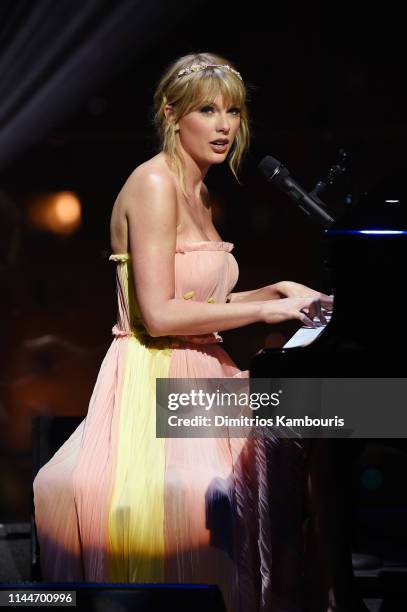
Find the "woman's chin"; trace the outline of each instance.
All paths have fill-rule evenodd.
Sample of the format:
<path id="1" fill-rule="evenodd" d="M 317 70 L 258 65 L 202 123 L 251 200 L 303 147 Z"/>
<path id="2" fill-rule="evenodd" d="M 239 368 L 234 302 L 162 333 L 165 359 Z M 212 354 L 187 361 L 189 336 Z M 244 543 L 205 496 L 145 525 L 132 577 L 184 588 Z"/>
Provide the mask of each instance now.
<path id="1" fill-rule="evenodd" d="M 226 160 L 227 156 L 227 152 L 223 152 L 225 153 L 213 153 L 211 156 L 211 161 L 210 163 L 214 164 L 218 164 L 222 163 Z"/>

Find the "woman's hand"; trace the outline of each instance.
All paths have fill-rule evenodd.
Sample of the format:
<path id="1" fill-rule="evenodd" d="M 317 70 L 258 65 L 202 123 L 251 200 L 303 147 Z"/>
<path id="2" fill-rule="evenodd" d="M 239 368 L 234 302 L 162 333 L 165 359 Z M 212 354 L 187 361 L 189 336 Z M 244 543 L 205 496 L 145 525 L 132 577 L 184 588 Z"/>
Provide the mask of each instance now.
<path id="1" fill-rule="evenodd" d="M 319 318 L 322 324 L 326 324 L 326 320 L 322 311 L 322 303 L 320 299 L 315 297 L 295 297 L 293 298 L 282 298 L 278 300 L 273 300 L 262 302 L 260 308 L 260 320 L 263 322 L 273 324 L 289 320 L 300 320 L 304 325 L 315 328 L 314 317 Z"/>
<path id="2" fill-rule="evenodd" d="M 287 298 L 295 298 L 306 297 L 313 298 L 317 300 L 320 300 L 322 308 L 326 311 L 331 312 L 333 308 L 334 295 L 327 295 L 321 292 L 316 291 L 304 285 L 291 281 L 283 281 L 278 284 L 282 295 Z"/>

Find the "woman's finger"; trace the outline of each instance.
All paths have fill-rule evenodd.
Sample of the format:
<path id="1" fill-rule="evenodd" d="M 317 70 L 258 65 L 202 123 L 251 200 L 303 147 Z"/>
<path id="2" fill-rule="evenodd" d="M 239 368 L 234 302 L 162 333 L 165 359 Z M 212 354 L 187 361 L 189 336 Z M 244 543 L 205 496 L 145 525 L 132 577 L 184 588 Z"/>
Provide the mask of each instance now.
<path id="1" fill-rule="evenodd" d="M 334 300 L 333 296 L 329 296 L 322 294 L 320 300 L 321 298 L 321 303 L 323 308 L 328 311 L 332 311 L 333 307 Z"/>
<path id="2" fill-rule="evenodd" d="M 326 325 L 327 324 L 327 320 L 322 309 L 321 310 L 318 315 L 320 320 L 320 321 L 322 325 Z"/>
<path id="3" fill-rule="evenodd" d="M 311 320 L 317 319 L 319 320 L 317 324 L 326 325 L 327 323 L 326 319 L 323 313 L 322 308 L 321 300 L 319 299 L 318 299 L 313 301 L 310 305 L 308 312 L 308 318 L 313 319 Z"/>
<path id="4" fill-rule="evenodd" d="M 305 310 L 306 309 L 300 309 L 299 312 L 299 318 L 303 323 L 305 325 L 308 327 L 310 327 L 315 328 L 316 326 L 312 319 L 309 317 Z"/>

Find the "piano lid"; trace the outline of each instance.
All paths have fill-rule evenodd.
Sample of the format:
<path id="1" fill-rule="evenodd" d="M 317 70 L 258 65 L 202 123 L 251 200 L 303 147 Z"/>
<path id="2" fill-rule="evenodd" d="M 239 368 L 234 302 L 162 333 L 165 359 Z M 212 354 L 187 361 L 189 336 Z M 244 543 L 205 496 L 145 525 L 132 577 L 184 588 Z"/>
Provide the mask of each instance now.
<path id="1" fill-rule="evenodd" d="M 407 234 L 407 168 L 395 170 L 377 183 L 361 198 L 357 204 L 345 212 L 326 232 L 327 237 L 341 234 L 358 234 L 374 236 L 394 236 Z"/>

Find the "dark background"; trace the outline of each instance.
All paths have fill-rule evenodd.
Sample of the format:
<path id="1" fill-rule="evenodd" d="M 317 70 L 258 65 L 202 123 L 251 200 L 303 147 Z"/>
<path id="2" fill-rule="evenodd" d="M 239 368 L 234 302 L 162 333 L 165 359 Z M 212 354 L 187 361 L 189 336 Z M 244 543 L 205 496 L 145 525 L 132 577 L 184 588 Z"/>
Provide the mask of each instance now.
<path id="1" fill-rule="evenodd" d="M 259 3 L 96 1 L 0 1 L 0 220 L 0 287 L 1 293 L 0 414 L 2 435 L 0 520 L 28 520 L 30 510 L 31 462 L 31 416 L 46 414 L 85 415 L 100 364 L 109 345 L 116 314 L 114 266 L 108 259 L 110 251 L 109 220 L 115 197 L 133 168 L 158 152 L 152 121 L 152 98 L 157 81 L 168 64 L 181 55 L 196 51 L 214 51 L 235 63 L 249 87 L 253 143 L 242 168 L 239 186 L 226 165 L 211 168 L 206 179 L 215 204 L 215 223 L 223 239 L 234 243 L 241 274 L 236 291 L 252 289 L 287 278 L 324 290 L 322 271 L 322 230 L 273 187 L 266 185 L 256 166 L 266 153 L 278 157 L 308 191 L 327 173 L 341 147 L 349 153 L 349 170 L 325 196 L 338 215 L 392 168 L 405 164 L 406 104 L 404 22 L 395 2 L 372 7 L 369 3 L 288 3 L 284 6 Z M 32 228 L 27 213 L 34 198 L 44 193 L 72 190 L 80 198 L 83 220 L 77 231 L 67 237 Z M 280 346 L 297 327 L 291 324 L 272 329 L 261 324 L 223 333 L 225 347 L 241 368 L 247 368 L 254 353 L 265 345 Z M 363 307 L 374 304 L 374 292 L 383 290 L 385 279 L 380 279 Z"/>

